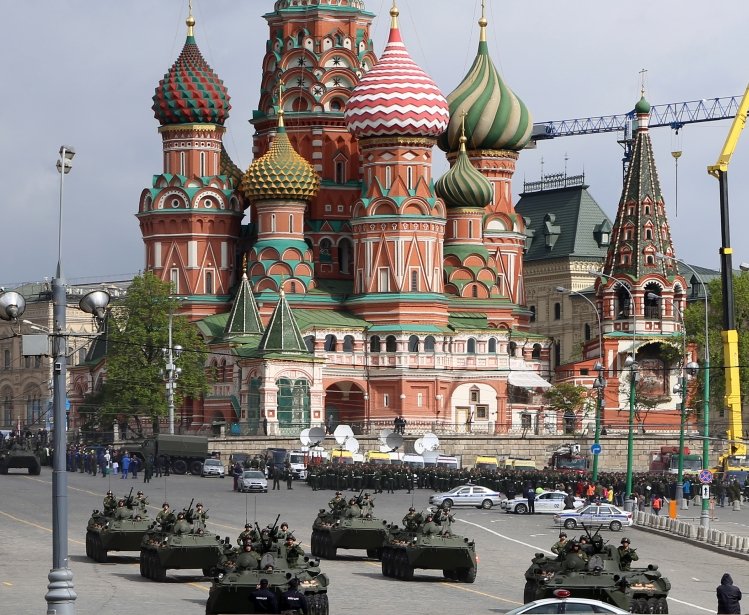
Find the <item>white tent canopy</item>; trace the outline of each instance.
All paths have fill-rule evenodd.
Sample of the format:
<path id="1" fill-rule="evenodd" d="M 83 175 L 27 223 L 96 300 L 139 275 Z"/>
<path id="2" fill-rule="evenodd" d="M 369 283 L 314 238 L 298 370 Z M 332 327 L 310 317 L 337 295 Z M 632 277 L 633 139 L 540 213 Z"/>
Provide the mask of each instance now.
<path id="1" fill-rule="evenodd" d="M 531 371 L 511 371 L 508 376 L 508 380 L 511 385 L 531 389 L 539 388 L 546 389 L 551 388 L 551 384 L 539 376 L 537 372 Z"/>

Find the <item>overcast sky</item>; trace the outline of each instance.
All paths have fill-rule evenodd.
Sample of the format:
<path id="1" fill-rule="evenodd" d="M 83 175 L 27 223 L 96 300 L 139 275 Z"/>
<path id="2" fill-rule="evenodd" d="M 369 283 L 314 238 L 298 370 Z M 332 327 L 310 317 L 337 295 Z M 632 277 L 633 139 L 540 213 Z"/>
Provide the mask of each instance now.
<path id="1" fill-rule="evenodd" d="M 115 277 L 140 271 L 145 257 L 136 216 L 139 194 L 161 170 L 161 142 L 150 106 L 155 86 L 177 57 L 184 43 L 187 0 L 37 0 L 4 4 L 2 79 L 3 87 L 0 162 L 6 192 L 0 198 L 3 243 L 0 285 L 52 277 L 56 265 L 59 178 L 54 166 L 60 144 L 72 145 L 77 153 L 71 174 L 66 177 L 63 222 L 63 265 L 67 278 Z M 713 6 L 692 0 L 659 0 L 637 3 L 590 0 L 488 0 L 489 42 L 492 57 L 508 85 L 526 102 L 535 122 L 624 113 L 639 99 L 640 69 L 647 68 L 647 97 L 653 105 L 743 94 L 747 82 L 745 34 L 749 25 L 745 1 L 725 0 Z M 677 255 L 697 265 L 718 267 L 720 240 L 718 185 L 705 171 L 717 158 L 730 126 L 729 120 L 685 126 L 677 138 L 668 127 L 652 130 L 654 147 Z M 247 123 L 258 102 L 262 59 L 268 33 L 263 14 L 272 10 L 273 0 L 194 0 L 197 43 L 228 88 L 233 106 L 224 143 L 237 164 L 244 169 L 251 163 L 251 126 Z M 399 0 L 403 35 L 412 57 L 432 76 L 446 95 L 463 79 L 476 51 L 480 0 Z M 584 170 L 592 194 L 613 220 L 621 188 L 621 149 L 615 133 L 557 139 L 521 153 L 513 188 L 517 196 L 524 180 L 539 179 L 542 157 L 545 173 L 564 171 L 566 155 L 570 175 Z M 747 190 L 749 182 L 749 134 L 745 134 L 732 161 L 730 188 L 734 265 L 749 260 Z M 365 7 L 378 15 L 373 30 L 376 54 L 382 53 L 388 27 L 389 0 L 368 0 Z M 673 149 L 680 149 L 677 217 L 675 212 L 676 196 Z M 436 174 L 446 169 L 443 155 L 435 148 Z"/>

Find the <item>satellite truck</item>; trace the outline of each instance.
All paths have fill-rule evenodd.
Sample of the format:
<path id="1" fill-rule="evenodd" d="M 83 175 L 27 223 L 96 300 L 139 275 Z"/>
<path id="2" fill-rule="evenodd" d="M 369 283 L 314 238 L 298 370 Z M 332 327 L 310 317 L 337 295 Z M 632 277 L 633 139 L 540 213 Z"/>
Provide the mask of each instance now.
<path id="1" fill-rule="evenodd" d="M 308 473 L 308 466 L 320 464 L 324 460 L 328 458 L 328 454 L 321 445 L 325 437 L 325 432 L 323 428 L 319 427 L 303 429 L 299 437 L 301 444 L 301 449 L 292 450 L 289 454 L 289 462 L 294 480 L 306 480 Z"/>

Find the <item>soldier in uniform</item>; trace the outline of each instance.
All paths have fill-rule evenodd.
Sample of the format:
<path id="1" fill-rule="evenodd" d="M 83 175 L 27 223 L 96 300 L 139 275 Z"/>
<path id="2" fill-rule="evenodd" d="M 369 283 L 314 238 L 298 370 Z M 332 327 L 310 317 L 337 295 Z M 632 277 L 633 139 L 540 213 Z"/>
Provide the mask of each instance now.
<path id="1" fill-rule="evenodd" d="M 166 525 L 174 520 L 174 514 L 171 509 L 168 502 L 164 502 L 161 511 L 157 514 L 156 521 L 162 526 Z"/>
<path id="2" fill-rule="evenodd" d="M 144 511 L 147 509 L 148 503 L 148 499 L 140 489 L 137 493 L 135 498 L 133 502 L 133 507 L 138 507 Z"/>
<path id="3" fill-rule="evenodd" d="M 362 517 L 372 516 L 374 505 L 374 499 L 370 497 L 370 493 L 365 493 L 362 500 L 360 504 L 361 512 Z"/>
<path id="4" fill-rule="evenodd" d="M 249 523 L 246 523 L 244 527 L 245 529 L 238 535 L 237 542 L 241 547 L 245 542 L 249 542 L 253 543 L 259 541 L 260 537 L 256 529 L 252 527 Z"/>
<path id="5" fill-rule="evenodd" d="M 117 508 L 115 512 L 115 519 L 127 519 L 132 517 L 132 513 L 130 509 L 127 508 L 125 504 L 126 504 L 124 499 L 120 499 L 117 503 Z"/>
<path id="6" fill-rule="evenodd" d="M 373 486 L 375 494 L 380 493 L 384 493 L 382 488 L 383 484 L 383 479 L 381 470 L 375 469 L 373 476 Z"/>
<path id="7" fill-rule="evenodd" d="M 288 536 L 285 541 L 286 555 L 286 559 L 289 565 L 295 567 L 300 558 L 304 558 L 305 553 L 301 546 L 296 543 L 293 536 Z"/>
<path id="8" fill-rule="evenodd" d="M 205 529 L 206 524 L 206 520 L 208 516 L 207 512 L 205 511 L 202 503 L 197 503 L 195 510 L 192 514 L 192 520 L 198 529 Z"/>
<path id="9" fill-rule="evenodd" d="M 108 490 L 105 497 L 103 501 L 103 505 L 104 513 L 107 514 L 112 513 L 116 509 L 117 505 L 117 501 L 113 495 L 112 491 Z"/>
<path id="10" fill-rule="evenodd" d="M 346 507 L 346 502 L 342 495 L 341 491 L 336 491 L 335 497 L 330 500 L 328 504 L 331 510 L 334 512 L 341 510 Z"/>
<path id="11" fill-rule="evenodd" d="M 189 522 L 186 520 L 184 512 L 180 512 L 177 516 L 177 520 L 174 527 L 174 532 L 177 534 L 185 534 L 190 532 L 192 528 Z"/>
<path id="12" fill-rule="evenodd" d="M 617 549 L 620 559 L 620 566 L 621 570 L 630 570 L 632 561 L 638 561 L 639 557 L 635 549 L 630 549 L 630 541 L 627 537 L 621 538 L 621 544 Z"/>
<path id="13" fill-rule="evenodd" d="M 402 522 L 403 526 L 408 530 L 412 531 L 416 531 L 420 523 L 420 515 L 416 512 L 414 507 L 410 507 L 407 514 L 403 517 Z"/>
<path id="14" fill-rule="evenodd" d="M 276 540 L 285 541 L 290 535 L 293 539 L 293 533 L 289 531 L 289 524 L 285 521 L 281 523 L 280 527 L 276 530 L 275 535 Z"/>
<path id="15" fill-rule="evenodd" d="M 356 518 L 361 516 L 361 509 L 358 505 L 355 498 L 351 498 L 348 503 L 348 507 L 345 509 L 344 516 L 347 518 Z"/>
<path id="16" fill-rule="evenodd" d="M 560 532 L 558 541 L 554 543 L 551 547 L 551 552 L 559 556 L 566 552 L 568 541 L 567 534 L 564 532 Z"/>
<path id="17" fill-rule="evenodd" d="M 439 533 L 440 529 L 438 525 L 433 521 L 433 515 L 427 515 L 425 522 L 421 529 L 423 534 L 427 536 Z"/>
<path id="18" fill-rule="evenodd" d="M 564 569 L 567 570 L 576 571 L 585 570 L 587 565 L 587 555 L 582 552 L 580 544 L 576 541 L 570 542 L 570 546 L 564 561 Z"/>

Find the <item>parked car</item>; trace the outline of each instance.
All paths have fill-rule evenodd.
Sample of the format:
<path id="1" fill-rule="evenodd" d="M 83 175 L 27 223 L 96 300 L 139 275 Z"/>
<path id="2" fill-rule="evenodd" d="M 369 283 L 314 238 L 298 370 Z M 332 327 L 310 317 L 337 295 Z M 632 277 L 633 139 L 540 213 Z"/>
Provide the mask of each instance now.
<path id="1" fill-rule="evenodd" d="M 211 458 L 209 458 L 204 460 L 201 474 L 203 477 L 212 476 L 219 476 L 224 479 L 226 474 L 225 469 L 222 460 Z"/>
<path id="2" fill-rule="evenodd" d="M 268 489 L 268 482 L 263 471 L 258 470 L 245 470 L 239 480 L 239 492 L 258 492 L 267 493 Z"/>
<path id="3" fill-rule="evenodd" d="M 573 529 L 580 525 L 600 525 L 607 526 L 613 531 L 619 531 L 624 526 L 630 526 L 633 524 L 632 513 L 624 511 L 616 506 L 609 504 L 597 504 L 593 503 L 574 511 L 570 510 L 561 512 L 554 516 L 555 523 L 562 525 L 568 529 Z"/>
<path id="4" fill-rule="evenodd" d="M 468 484 L 456 487 L 447 492 L 431 495 L 429 498 L 429 504 L 441 505 L 446 502 L 449 506 L 474 506 L 478 508 L 488 509 L 500 504 L 500 493 L 482 486 Z"/>
<path id="5" fill-rule="evenodd" d="M 565 507 L 564 499 L 567 497 L 567 493 L 563 491 L 544 491 L 535 496 L 534 505 L 535 513 L 555 513 L 563 511 Z M 502 500 L 501 504 L 501 508 L 509 513 L 524 514 L 528 512 L 528 498 L 521 496 L 514 497 L 516 498 Z M 574 498 L 574 503 L 575 509 L 580 508 L 584 505 L 584 500 L 580 498 Z"/>
<path id="6" fill-rule="evenodd" d="M 572 613 L 624 615 L 628 612 L 613 605 L 591 599 L 571 597 L 569 590 L 560 589 L 555 591 L 555 597 L 532 601 L 507 612 L 506 615 L 556 614 Z"/>

